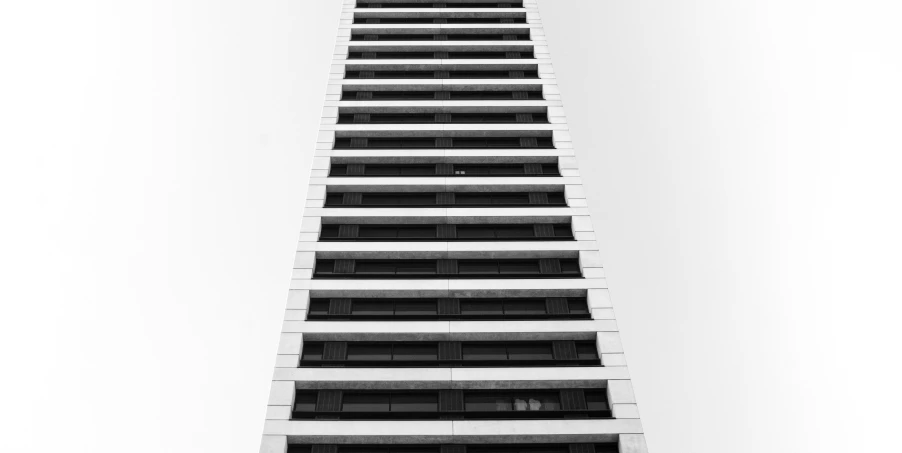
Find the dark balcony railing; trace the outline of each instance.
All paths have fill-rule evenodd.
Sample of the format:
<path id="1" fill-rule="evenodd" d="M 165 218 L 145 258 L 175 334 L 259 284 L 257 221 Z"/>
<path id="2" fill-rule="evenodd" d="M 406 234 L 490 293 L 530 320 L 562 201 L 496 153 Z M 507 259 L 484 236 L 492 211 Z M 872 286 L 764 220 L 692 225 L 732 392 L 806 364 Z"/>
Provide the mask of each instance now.
<path id="1" fill-rule="evenodd" d="M 341 100 L 346 101 L 417 101 L 450 100 L 464 101 L 473 100 L 544 100 L 542 91 L 343 91 Z"/>
<path id="2" fill-rule="evenodd" d="M 402 70 L 357 70 L 355 71 L 347 71 L 345 75 L 345 79 L 538 79 L 538 70 L 468 70 L 426 71 Z"/>
<path id="3" fill-rule="evenodd" d="M 510 23 L 525 24 L 527 21 L 525 16 L 517 17 L 488 17 L 485 16 L 481 17 L 354 17 L 354 24 L 489 24 Z"/>
<path id="4" fill-rule="evenodd" d="M 465 279 L 558 278 L 582 278 L 578 259 L 542 258 L 544 259 L 466 259 L 412 260 L 326 259 L 317 259 L 313 278 L 346 279 L 417 279 L 426 278 Z"/>
<path id="5" fill-rule="evenodd" d="M 352 176 L 357 177 L 411 177 L 434 176 L 456 176 L 465 177 L 469 176 L 490 177 L 523 176 L 535 177 L 546 176 L 561 176 L 556 163 L 495 164 L 490 163 L 480 164 L 453 164 L 449 163 L 429 164 L 373 164 L 362 163 L 358 164 L 331 164 L 329 176 L 336 177 Z"/>
<path id="6" fill-rule="evenodd" d="M 287 453 L 618 453 L 618 443 L 558 444 L 532 443 L 522 444 L 498 443 L 498 444 L 348 444 L 289 444 Z"/>
<path id="7" fill-rule="evenodd" d="M 546 112 L 537 112 L 535 113 L 343 113 L 339 115 L 338 124 L 435 124 L 442 123 L 465 124 L 487 124 L 548 123 L 548 118 Z"/>
<path id="8" fill-rule="evenodd" d="M 372 420 L 439 419 L 564 419 L 611 418 L 611 413 L 605 389 L 579 389 L 539 390 L 526 389 L 520 390 L 375 390 L 368 391 L 352 390 L 297 390 L 292 419 Z"/>
<path id="9" fill-rule="evenodd" d="M 347 342 L 329 342 L 305 341 L 299 367 L 550 367 L 597 366 L 601 365 L 594 341 L 559 340 L 555 341 L 489 341 L 481 342 L 469 341 L 459 342 L 455 341 L 439 342 L 424 341 L 372 342 L 367 341 Z"/>
<path id="10" fill-rule="evenodd" d="M 370 52 L 364 51 L 351 51 L 348 55 L 348 59 L 453 59 L 535 59 L 534 55 L 532 51 L 472 51 L 468 52 L 442 51 L 427 51 L 423 52 L 417 51 L 374 51 Z"/>
<path id="11" fill-rule="evenodd" d="M 465 8 L 469 9 L 474 8 L 522 8 L 524 3 L 520 2 L 477 3 L 469 2 L 357 2 L 356 8 L 417 8 Z"/>
<path id="12" fill-rule="evenodd" d="M 475 320 L 533 320 L 556 319 L 591 319 L 586 297 L 549 297 L 545 298 L 333 298 L 311 298 L 308 310 L 308 320 L 337 320 L 358 321 L 381 320 L 447 320 L 452 319 Z"/>
<path id="13" fill-rule="evenodd" d="M 386 242 L 401 241 L 405 242 L 412 241 L 546 241 L 573 240 L 571 224 L 416 224 L 412 225 L 382 224 L 326 224 L 321 226 L 320 241 L 341 241 L 356 242 L 373 241 Z"/>

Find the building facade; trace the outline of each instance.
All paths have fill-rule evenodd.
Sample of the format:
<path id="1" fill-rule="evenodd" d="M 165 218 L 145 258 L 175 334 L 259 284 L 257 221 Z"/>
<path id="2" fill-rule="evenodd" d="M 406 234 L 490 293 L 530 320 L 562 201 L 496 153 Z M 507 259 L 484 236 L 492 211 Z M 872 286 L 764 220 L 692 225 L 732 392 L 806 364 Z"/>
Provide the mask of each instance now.
<path id="1" fill-rule="evenodd" d="M 536 0 L 343 0 L 343 8 L 268 406 L 261 453 L 643 453 L 647 451 L 580 176 Z"/>

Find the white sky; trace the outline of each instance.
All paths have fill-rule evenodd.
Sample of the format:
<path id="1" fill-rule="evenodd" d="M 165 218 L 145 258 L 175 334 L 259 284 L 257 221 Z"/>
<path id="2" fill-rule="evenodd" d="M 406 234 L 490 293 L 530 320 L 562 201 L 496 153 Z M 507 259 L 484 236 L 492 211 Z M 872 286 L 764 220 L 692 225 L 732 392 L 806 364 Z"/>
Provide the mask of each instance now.
<path id="1" fill-rule="evenodd" d="M 900 273 L 900 147 L 902 55 L 897 1 L 779 0 L 611 1 L 541 0 L 540 6 L 592 207 L 650 448 L 655 453 L 718 453 L 886 451 L 899 424 Z M 339 8 L 336 1 L 231 0 L 10 2 L 0 7 L 0 154 L 1 229 L 0 404 L 0 452 L 254 452 L 258 443 Z"/>

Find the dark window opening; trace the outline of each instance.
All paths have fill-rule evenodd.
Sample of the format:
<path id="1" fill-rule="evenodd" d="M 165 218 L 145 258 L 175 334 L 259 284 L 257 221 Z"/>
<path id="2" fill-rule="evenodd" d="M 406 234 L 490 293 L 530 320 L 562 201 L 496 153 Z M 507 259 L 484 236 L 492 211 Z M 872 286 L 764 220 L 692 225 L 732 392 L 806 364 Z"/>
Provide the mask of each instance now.
<path id="1" fill-rule="evenodd" d="M 425 91 L 343 91 L 341 100 L 350 101 L 362 101 L 421 100 L 428 101 L 442 99 L 443 93 L 448 95 L 447 100 L 544 100 L 542 91 L 449 91 L 445 92 Z"/>
<path id="2" fill-rule="evenodd" d="M 324 451 L 339 453 L 439 453 L 448 449 L 458 453 L 571 453 L 571 444 L 544 444 L 540 443 L 520 444 L 505 444 L 462 444 L 458 445 L 444 444 L 427 444 L 423 445 L 401 444 L 394 445 L 386 444 L 346 444 L 318 445 L 327 448 Z M 584 444 L 573 444 L 581 448 L 575 451 L 593 451 L 583 449 L 587 447 L 594 448 L 594 453 L 618 453 L 618 444 L 614 443 Z M 313 444 L 289 444 L 287 453 L 313 453 Z"/>
<path id="3" fill-rule="evenodd" d="M 507 23 L 518 23 L 523 24 L 527 22 L 525 17 L 507 17 L 503 18 L 491 17 L 456 18 L 422 17 L 405 18 L 393 17 L 365 18 L 363 17 L 354 17 L 354 24 L 378 23 L 379 24 L 426 24 L 437 23 L 460 24 L 484 24 Z M 372 22 L 375 18 L 378 22 Z M 441 20 L 445 22 L 435 22 Z"/>
<path id="4" fill-rule="evenodd" d="M 390 193 L 367 192 L 359 193 L 360 197 L 346 197 L 347 193 L 332 192 L 327 194 L 325 202 L 326 207 L 383 206 L 470 206 L 474 207 L 485 206 L 518 206 L 522 205 L 535 206 L 566 206 L 566 201 L 562 192 L 535 192 L 531 193 L 515 192 L 455 192 L 452 197 L 444 197 L 445 193 L 425 192 L 412 192 Z M 547 201 L 544 199 L 536 201 L 530 197 L 536 194 L 547 195 Z"/>
<path id="5" fill-rule="evenodd" d="M 313 278 L 332 278 L 355 279 L 382 278 L 442 278 L 457 279 L 480 278 L 581 278 L 578 259 L 557 259 L 551 260 L 529 259 L 517 259 L 495 260 L 488 259 L 474 260 L 339 260 L 321 259 L 316 262 Z M 554 261 L 561 271 L 551 271 L 543 268 L 542 261 Z M 337 264 L 344 264 L 350 261 L 350 265 L 347 269 L 336 271 Z"/>
<path id="6" fill-rule="evenodd" d="M 338 124 L 422 124 L 447 123 L 478 124 L 535 123 L 548 123 L 547 113 L 537 112 L 527 115 L 519 115 L 515 113 L 455 113 L 447 114 L 425 113 L 375 113 L 367 114 L 366 121 L 362 120 L 359 114 L 347 113 L 340 114 L 338 118 Z"/>
<path id="7" fill-rule="evenodd" d="M 543 298 L 493 298 L 425 299 L 363 298 L 350 300 L 350 308 L 343 312 L 330 312 L 330 300 L 322 298 L 311 298 L 308 320 L 356 320 L 360 321 L 375 320 L 425 320 L 448 319 L 487 320 L 574 319 L 591 319 L 586 297 L 567 297 L 550 300 Z M 439 303 L 443 304 L 443 309 L 440 314 L 438 308 Z M 577 348 L 579 354 L 588 353 Z"/>
<path id="8" fill-rule="evenodd" d="M 439 51 L 416 52 L 414 51 L 405 52 L 395 51 L 391 52 L 385 51 L 366 52 L 360 51 L 353 51 L 348 53 L 348 59 L 354 60 L 355 59 L 535 59 L 533 51 L 514 51 L 510 52 L 500 51 L 443 52 Z"/>
<path id="9" fill-rule="evenodd" d="M 370 3 L 358 2 L 356 5 L 357 8 L 428 8 L 432 7 L 434 3 L 444 3 L 444 8 L 523 8 L 522 2 L 477 3 L 445 2 L 424 3 L 422 2 L 394 2 L 380 3 L 374 2 Z"/>
<path id="10" fill-rule="evenodd" d="M 439 71 L 404 71 L 377 70 L 373 71 L 347 71 L 345 75 L 345 79 L 440 79 L 444 78 L 459 79 L 538 79 L 538 70 L 511 71 L 489 70 L 454 70 L 445 72 Z"/>
<path id="11" fill-rule="evenodd" d="M 558 165 L 553 163 L 546 163 L 542 164 L 350 164 L 355 165 L 349 173 L 349 164 L 333 164 L 330 169 L 330 176 L 378 177 L 383 176 L 393 177 L 416 176 L 507 176 L 528 176 L 533 177 L 560 176 Z M 447 165 L 446 171 L 439 173 L 437 165 Z M 535 166 L 540 172 L 532 171 L 530 165 Z"/>
<path id="12" fill-rule="evenodd" d="M 293 419 L 395 420 L 414 419 L 441 419 L 452 415 L 458 419 L 529 419 L 612 418 L 604 389 L 565 389 L 555 390 L 519 389 L 513 390 L 377 390 L 370 391 L 346 390 L 296 391 L 296 402 L 292 415 Z M 321 399 L 311 412 L 309 403 L 325 393 L 327 397 Z M 583 400 L 586 404 L 573 404 Z"/>

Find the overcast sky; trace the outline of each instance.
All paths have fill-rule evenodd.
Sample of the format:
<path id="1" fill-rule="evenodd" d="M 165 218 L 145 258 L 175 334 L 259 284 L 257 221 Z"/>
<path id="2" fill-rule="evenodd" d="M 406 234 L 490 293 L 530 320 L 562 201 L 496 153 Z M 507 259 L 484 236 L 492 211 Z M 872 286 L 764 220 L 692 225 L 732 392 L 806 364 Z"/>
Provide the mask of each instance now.
<path id="1" fill-rule="evenodd" d="M 887 451 L 899 426 L 900 239 L 902 59 L 898 1 L 764 0 L 613 1 L 539 0 L 584 178 L 651 452 L 718 453 Z M 0 350 L 4 364 L 0 380 L 0 452 L 192 452 L 247 453 L 257 449 L 340 6 L 337 1 L 237 0 L 51 1 L 6 3 L 0 10 L 0 125 L 0 229 Z"/>

